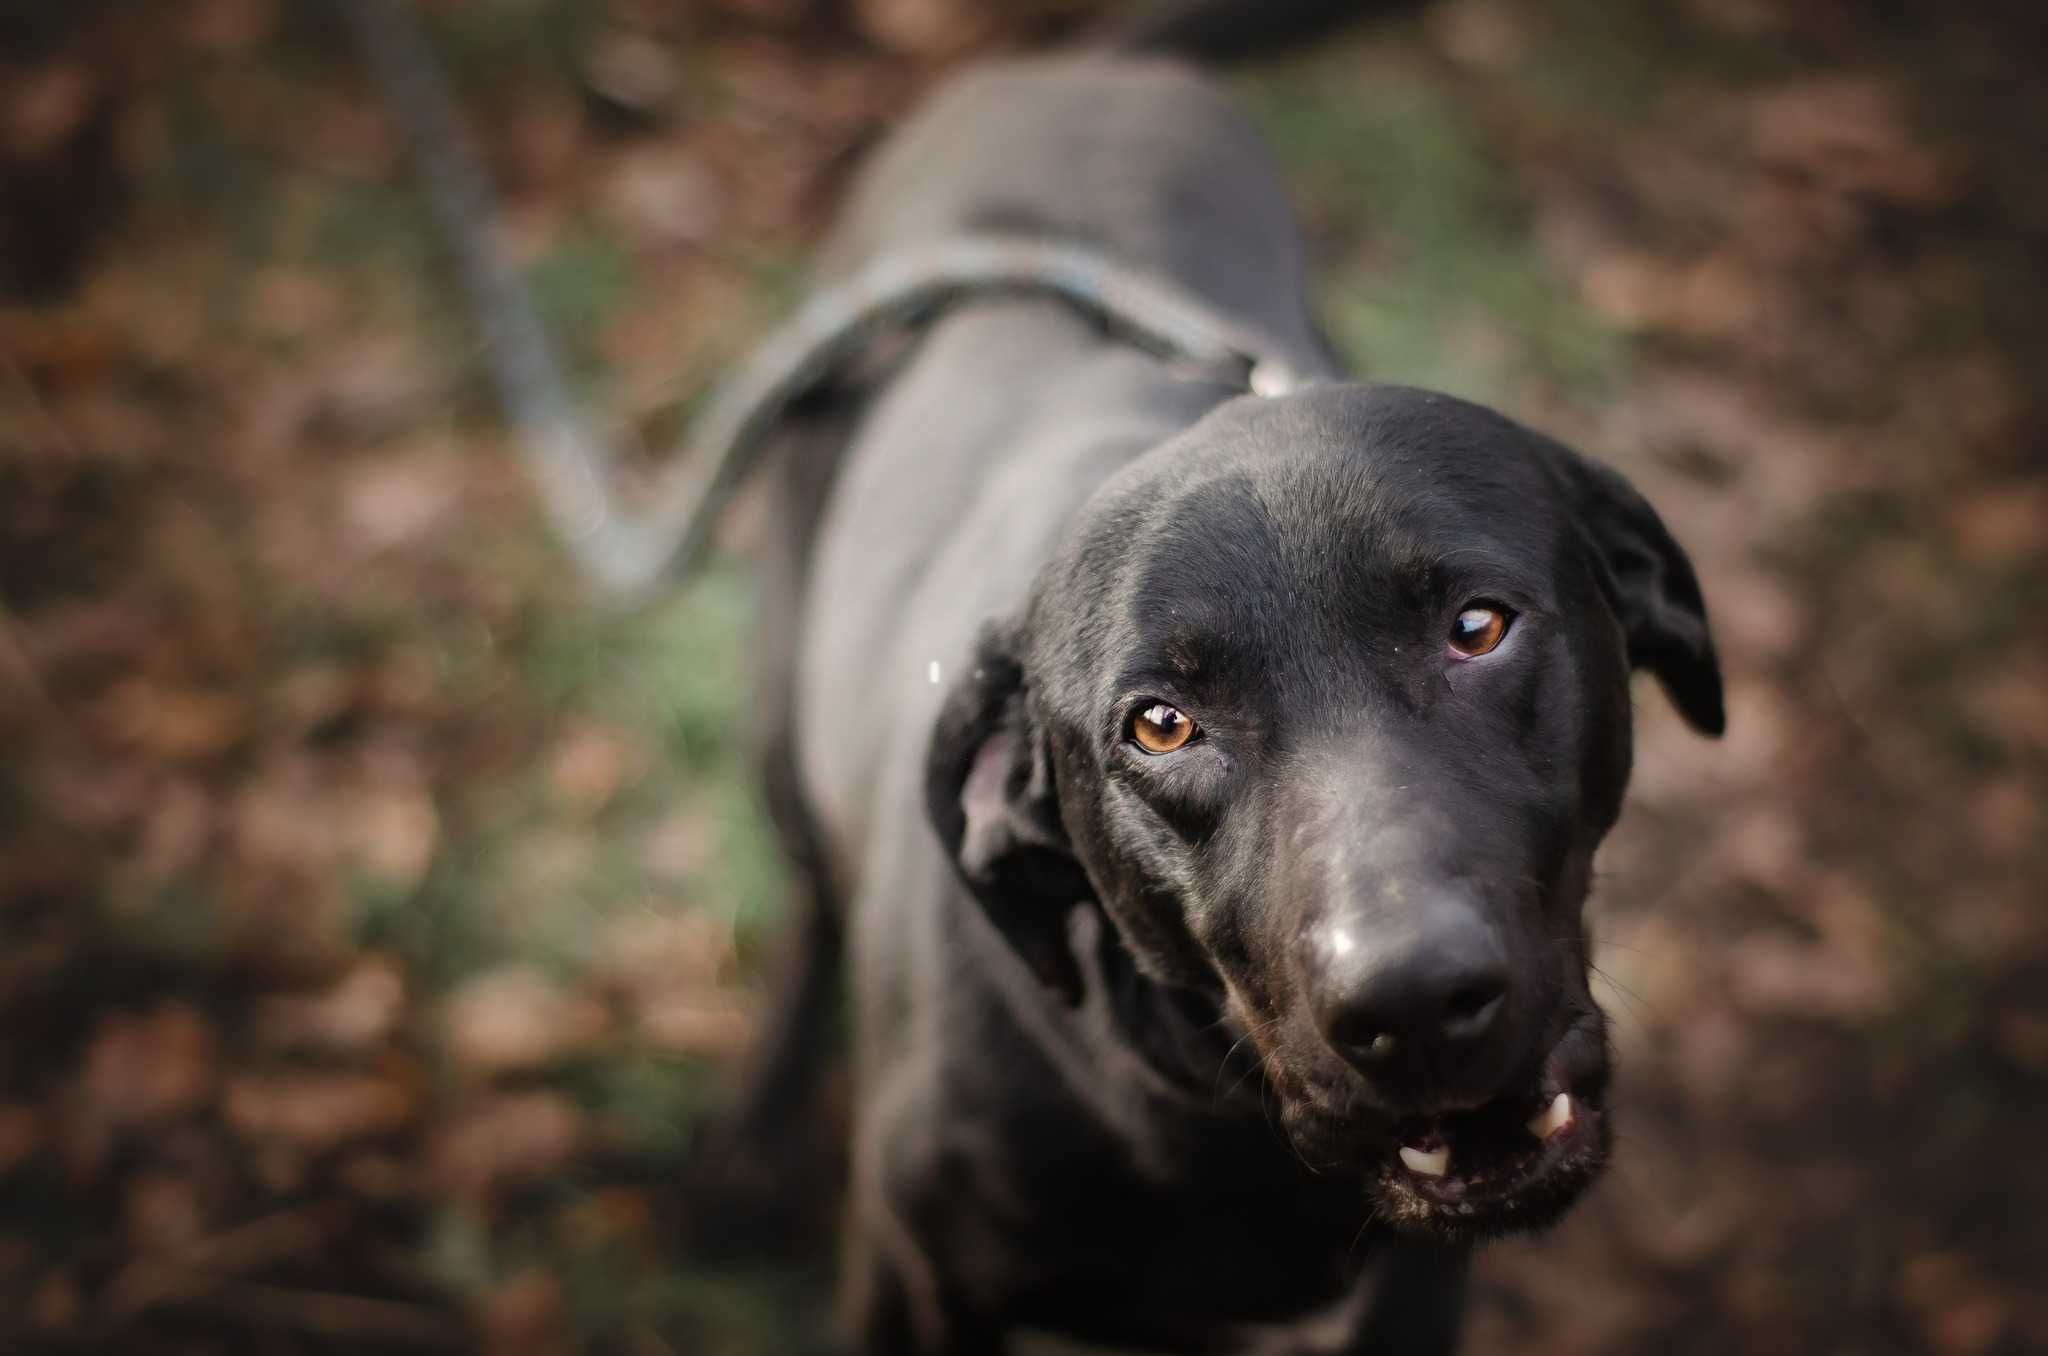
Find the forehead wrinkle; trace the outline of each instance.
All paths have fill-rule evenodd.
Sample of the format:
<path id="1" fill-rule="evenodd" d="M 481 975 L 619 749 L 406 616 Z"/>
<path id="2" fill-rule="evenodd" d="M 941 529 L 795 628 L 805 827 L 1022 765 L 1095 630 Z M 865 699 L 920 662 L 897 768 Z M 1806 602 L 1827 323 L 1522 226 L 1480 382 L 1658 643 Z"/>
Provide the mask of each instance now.
<path id="1" fill-rule="evenodd" d="M 1357 537 L 1311 521 L 1302 533 L 1290 533 L 1252 477 L 1239 475 L 1211 478 L 1157 506 L 1160 516 L 1133 546 L 1132 624 L 1114 687 L 1118 692 L 1160 678 L 1183 685 L 1185 696 L 1198 700 L 1224 693 L 1242 697 L 1262 688 L 1279 698 L 1333 706 L 1360 687 L 1352 665 L 1330 661 L 1358 644 L 1361 631 L 1348 561 L 1357 555 Z M 1219 521 L 1237 530 L 1218 533 Z"/>
<path id="2" fill-rule="evenodd" d="M 1224 677 L 1270 651 L 1274 642 L 1266 622 L 1286 609 L 1290 582 L 1284 567 L 1284 546 L 1278 526 L 1241 467 L 1185 483 L 1155 509 L 1147 536 L 1133 554 L 1133 584 L 1128 593 L 1134 639 L 1150 653 L 1141 658 L 1160 663 L 1184 677 Z"/>
<path id="3" fill-rule="evenodd" d="M 1556 515 L 1543 513 L 1544 484 L 1531 479 L 1529 463 L 1488 443 L 1504 422 L 1436 396 L 1366 390 L 1232 403 L 1127 468 L 1097 505 L 1059 567 L 1065 596 L 1097 598 L 1101 605 L 1065 617 L 1053 646 L 1069 662 L 1067 673 L 1090 672 L 1105 687 L 1126 664 L 1171 662 L 1194 676 L 1235 659 L 1267 670 L 1309 663 L 1422 606 L 1438 606 L 1452 586 L 1520 583 L 1525 571 L 1544 571 L 1558 552 Z M 1187 628 L 1167 645 L 1148 622 L 1167 614 Z"/>

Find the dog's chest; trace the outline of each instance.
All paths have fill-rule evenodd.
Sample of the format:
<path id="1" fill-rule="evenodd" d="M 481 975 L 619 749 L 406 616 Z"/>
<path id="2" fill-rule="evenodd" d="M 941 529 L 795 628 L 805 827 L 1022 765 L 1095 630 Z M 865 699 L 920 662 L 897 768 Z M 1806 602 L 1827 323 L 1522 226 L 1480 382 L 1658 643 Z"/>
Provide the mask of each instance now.
<path id="1" fill-rule="evenodd" d="M 1253 1147 L 1233 1139 L 1169 1164 L 1135 1164 L 1122 1155 L 1072 1139 L 1013 1151 L 994 1191 L 1008 1204 L 1030 1203 L 1022 1219 L 999 1206 L 982 1217 L 1002 1223 L 984 1240 L 987 1284 L 1012 1291 L 1004 1305 L 1031 1326 L 1115 1345 L 1186 1351 L 1240 1351 L 1258 1332 L 1339 1321 L 1371 1249 L 1368 1203 L 1318 1178 L 1306 1183 L 1287 1164 L 1273 1165 L 1271 1143 Z"/>

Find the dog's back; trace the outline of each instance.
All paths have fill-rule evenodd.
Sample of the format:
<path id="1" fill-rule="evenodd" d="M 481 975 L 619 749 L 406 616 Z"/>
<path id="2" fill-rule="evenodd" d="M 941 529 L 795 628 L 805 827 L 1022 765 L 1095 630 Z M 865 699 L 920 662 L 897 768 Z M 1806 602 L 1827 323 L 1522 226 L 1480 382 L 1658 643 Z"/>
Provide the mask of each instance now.
<path id="1" fill-rule="evenodd" d="M 841 857 L 858 856 L 891 728 L 929 728 L 932 662 L 944 672 L 965 654 L 974 624 L 1015 600 L 1074 504 L 1125 459 L 1197 417 L 1230 390 L 1178 379 L 1155 362 L 1102 339 L 1088 322 L 1057 302 L 980 302 L 937 323 L 847 447 L 811 574 L 798 707 L 804 766 L 828 840 Z M 1210 80 L 1172 60 L 1092 55 L 988 65 L 958 77 L 889 142 L 863 177 L 825 254 L 827 277 L 878 254 L 979 230 L 1020 231 L 1083 244 L 1169 280 L 1273 337 L 1299 371 L 1333 370 L 1307 310 L 1304 254 L 1276 167 L 1251 125 Z M 856 673 L 884 708 L 847 721 L 838 698 Z"/>
<path id="2" fill-rule="evenodd" d="M 1210 80 L 1178 60 L 1101 53 L 984 65 L 957 77 L 888 142 L 862 176 L 823 258 L 828 275 L 878 253 L 977 230 L 1012 229 L 1093 245 L 1109 255 L 1179 282 L 1227 313 L 1260 322 L 1275 339 L 1310 352 L 1319 347 L 1305 312 L 1306 273 L 1302 249 L 1280 178 L 1263 142 L 1243 114 Z"/>

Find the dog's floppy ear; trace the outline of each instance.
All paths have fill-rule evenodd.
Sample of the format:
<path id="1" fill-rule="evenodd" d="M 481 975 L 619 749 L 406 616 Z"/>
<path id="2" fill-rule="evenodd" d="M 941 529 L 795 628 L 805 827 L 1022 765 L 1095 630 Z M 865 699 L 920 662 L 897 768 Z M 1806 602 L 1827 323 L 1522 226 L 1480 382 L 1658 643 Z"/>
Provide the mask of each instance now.
<path id="1" fill-rule="evenodd" d="M 1579 527 L 1595 550 L 1601 585 L 1626 632 L 1630 667 L 1653 671 L 1679 712 L 1701 733 L 1719 736 L 1725 727 L 1722 681 L 1701 591 L 1690 561 L 1648 502 L 1613 469 L 1559 448 Z"/>
<path id="2" fill-rule="evenodd" d="M 1092 887 L 1073 853 L 1059 816 L 1049 744 L 1034 715 L 1022 657 L 1021 623 L 999 620 L 984 627 L 968 670 L 955 682 L 938 716 L 927 760 L 926 799 L 933 824 L 966 883 L 1004 937 L 1043 982 L 1073 1003 L 1081 998 L 1083 980 L 1067 939 L 1070 912 L 1092 897 Z"/>

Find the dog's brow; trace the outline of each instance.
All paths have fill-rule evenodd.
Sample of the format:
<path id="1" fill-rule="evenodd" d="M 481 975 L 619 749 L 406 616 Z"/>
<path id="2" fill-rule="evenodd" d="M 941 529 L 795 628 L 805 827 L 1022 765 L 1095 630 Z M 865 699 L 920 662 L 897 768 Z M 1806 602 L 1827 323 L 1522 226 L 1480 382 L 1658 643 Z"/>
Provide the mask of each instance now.
<path id="1" fill-rule="evenodd" d="M 1160 648 L 1160 657 L 1165 667 L 1179 677 L 1193 679 L 1214 665 L 1222 649 L 1220 639 L 1207 628 L 1177 626 L 1167 634 Z"/>
<path id="2" fill-rule="evenodd" d="M 1182 679 L 1214 678 L 1234 672 L 1248 663 L 1256 663 L 1264 646 L 1252 632 L 1258 626 L 1255 619 L 1243 617 L 1210 617 L 1179 616 L 1157 636 L 1149 638 L 1149 649 L 1135 658 Z"/>

